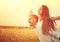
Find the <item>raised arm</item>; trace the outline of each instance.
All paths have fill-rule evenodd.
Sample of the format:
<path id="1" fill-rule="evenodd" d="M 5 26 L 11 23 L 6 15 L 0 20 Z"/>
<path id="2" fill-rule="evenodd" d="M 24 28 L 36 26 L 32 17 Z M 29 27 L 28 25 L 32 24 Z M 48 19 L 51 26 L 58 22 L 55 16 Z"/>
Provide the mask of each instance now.
<path id="1" fill-rule="evenodd" d="M 51 17 L 52 20 L 60 20 L 60 16 L 55 16 L 57 17 Z"/>

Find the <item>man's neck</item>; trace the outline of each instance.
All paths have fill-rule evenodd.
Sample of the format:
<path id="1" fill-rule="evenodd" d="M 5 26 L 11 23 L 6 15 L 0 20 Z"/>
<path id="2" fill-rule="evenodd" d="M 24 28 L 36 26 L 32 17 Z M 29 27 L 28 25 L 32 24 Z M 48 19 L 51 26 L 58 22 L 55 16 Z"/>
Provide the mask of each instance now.
<path id="1" fill-rule="evenodd" d="M 36 25 L 33 25 L 30 27 L 35 28 L 36 28 Z"/>

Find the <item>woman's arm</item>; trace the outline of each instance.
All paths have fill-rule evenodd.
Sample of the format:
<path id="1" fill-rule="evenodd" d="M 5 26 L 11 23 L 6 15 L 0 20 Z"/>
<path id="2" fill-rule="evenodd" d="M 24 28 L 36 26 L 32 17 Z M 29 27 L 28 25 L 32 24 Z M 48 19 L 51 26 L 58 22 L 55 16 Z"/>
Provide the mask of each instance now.
<path id="1" fill-rule="evenodd" d="M 60 16 L 56 16 L 58 17 L 51 17 L 52 20 L 60 20 Z"/>

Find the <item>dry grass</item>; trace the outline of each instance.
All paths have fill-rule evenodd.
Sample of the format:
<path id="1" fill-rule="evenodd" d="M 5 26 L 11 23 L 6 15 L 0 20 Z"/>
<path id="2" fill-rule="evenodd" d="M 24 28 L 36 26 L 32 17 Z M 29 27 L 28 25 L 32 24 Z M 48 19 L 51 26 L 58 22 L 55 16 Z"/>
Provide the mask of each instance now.
<path id="1" fill-rule="evenodd" d="M 33 29 L 15 29 L 17 28 L 13 29 L 12 28 L 10 29 L 0 29 L 0 42 L 39 42 L 39 40 L 35 30 Z"/>

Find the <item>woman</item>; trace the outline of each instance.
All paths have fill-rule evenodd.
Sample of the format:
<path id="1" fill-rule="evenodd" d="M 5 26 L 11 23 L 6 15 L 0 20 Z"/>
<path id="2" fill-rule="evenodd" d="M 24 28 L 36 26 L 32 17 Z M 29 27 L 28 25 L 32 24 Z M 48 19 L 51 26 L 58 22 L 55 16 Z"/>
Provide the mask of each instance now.
<path id="1" fill-rule="evenodd" d="M 41 42 L 54 42 L 51 40 L 51 36 L 52 36 L 49 31 L 51 31 L 51 29 L 55 31 L 54 21 L 51 19 L 48 7 L 46 5 L 42 5 L 38 10 L 38 14 L 40 19 L 39 23 L 40 21 L 40 25 L 36 27 L 37 33 L 39 37 L 40 41 Z"/>

